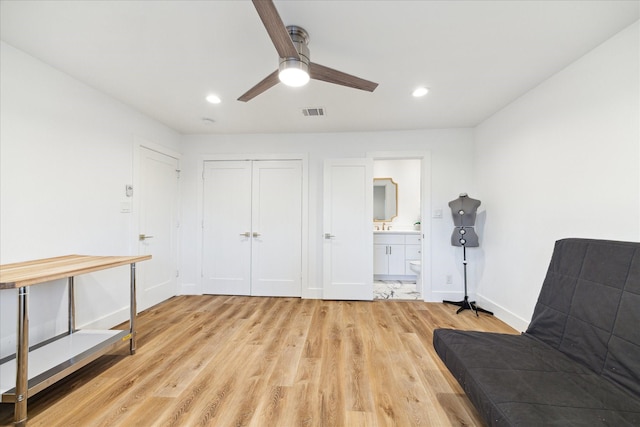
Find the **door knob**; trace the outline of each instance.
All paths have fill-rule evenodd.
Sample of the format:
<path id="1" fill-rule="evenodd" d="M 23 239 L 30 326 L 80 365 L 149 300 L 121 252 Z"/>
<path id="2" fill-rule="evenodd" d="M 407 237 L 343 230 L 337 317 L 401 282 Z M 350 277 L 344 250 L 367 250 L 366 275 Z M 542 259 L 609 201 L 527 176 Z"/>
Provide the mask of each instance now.
<path id="1" fill-rule="evenodd" d="M 325 233 L 324 236 L 325 239 L 331 239 L 335 237 L 335 236 L 329 233 Z"/>
<path id="2" fill-rule="evenodd" d="M 256 238 L 261 236 L 261 234 L 257 232 L 253 232 L 253 234 L 252 234 L 254 238 Z"/>
<path id="3" fill-rule="evenodd" d="M 247 231 L 248 232 L 240 233 L 241 236 L 248 238 L 251 237 L 251 233 Z"/>
<path id="4" fill-rule="evenodd" d="M 147 235 L 143 234 L 139 234 L 139 240 L 142 241 L 146 239 L 153 238 L 154 236 Z"/>

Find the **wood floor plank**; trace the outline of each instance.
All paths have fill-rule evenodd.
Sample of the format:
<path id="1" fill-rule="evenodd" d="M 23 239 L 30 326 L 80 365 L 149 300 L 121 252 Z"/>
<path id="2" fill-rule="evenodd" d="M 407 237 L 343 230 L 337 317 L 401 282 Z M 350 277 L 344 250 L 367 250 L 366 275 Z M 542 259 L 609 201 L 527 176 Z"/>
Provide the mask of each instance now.
<path id="1" fill-rule="evenodd" d="M 385 301 L 363 302 L 206 295 L 175 297 L 140 314 L 138 318 L 138 352 L 131 357 L 125 344 L 28 400 L 29 426 L 288 426 L 483 426 L 478 413 L 435 353 L 432 344 L 434 328 L 443 327 L 517 333 L 494 317 L 466 311 L 456 315 L 456 307 L 437 303 Z M 11 425 L 13 404 L 0 404 L 0 425 Z"/>
<path id="2" fill-rule="evenodd" d="M 326 317 L 321 330 L 322 335 L 321 339 L 320 380 L 318 387 L 320 398 L 319 416 L 321 425 L 326 426 L 338 426 L 345 425 L 344 388 L 344 373 L 342 352 L 344 351 L 342 326 L 339 319 L 344 303 L 343 301 L 335 301 L 326 305 Z"/>
<path id="3" fill-rule="evenodd" d="M 355 317 L 345 317 L 342 320 L 345 325 L 344 358 L 344 366 L 346 410 L 349 412 L 368 412 L 373 412 L 372 395 L 367 367 L 367 354 L 365 348 L 363 339 L 359 329 L 356 325 L 356 321 Z M 352 309 L 350 314 L 354 314 Z"/>

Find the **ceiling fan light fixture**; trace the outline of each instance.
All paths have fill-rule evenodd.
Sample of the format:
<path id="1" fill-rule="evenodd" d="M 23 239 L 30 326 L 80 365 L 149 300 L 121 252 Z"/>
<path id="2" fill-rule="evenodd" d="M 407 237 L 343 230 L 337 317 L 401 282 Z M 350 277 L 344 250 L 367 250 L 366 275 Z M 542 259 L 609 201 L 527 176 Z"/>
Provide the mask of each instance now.
<path id="1" fill-rule="evenodd" d="M 302 61 L 294 59 L 286 59 L 281 61 L 279 67 L 279 72 L 278 76 L 280 81 L 287 86 L 296 87 L 300 87 L 306 85 L 310 79 L 308 64 Z"/>
<path id="2" fill-rule="evenodd" d="M 286 27 L 292 43 L 298 55 L 297 57 L 280 57 L 279 62 L 279 71 L 278 76 L 280 81 L 287 86 L 296 87 L 300 87 L 306 85 L 310 79 L 309 69 L 310 57 L 308 46 L 309 37 L 307 32 L 303 28 L 294 25 Z"/>

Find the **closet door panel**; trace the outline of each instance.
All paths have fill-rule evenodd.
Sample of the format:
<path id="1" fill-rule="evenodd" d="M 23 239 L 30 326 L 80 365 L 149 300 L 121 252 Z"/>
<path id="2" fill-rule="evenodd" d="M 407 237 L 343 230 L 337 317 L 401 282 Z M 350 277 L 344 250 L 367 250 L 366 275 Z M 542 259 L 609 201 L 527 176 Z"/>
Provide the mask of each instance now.
<path id="1" fill-rule="evenodd" d="M 203 293 L 208 294 L 239 295 L 250 295 L 251 289 L 251 184 L 251 161 L 207 161 L 204 166 L 203 201 L 203 258 L 202 263 Z"/>
<path id="2" fill-rule="evenodd" d="M 302 238 L 302 170 L 300 161 L 292 160 L 288 161 L 253 161 L 252 237 L 252 279 L 251 294 L 262 296 L 290 296 L 297 297 L 301 296 Z"/>

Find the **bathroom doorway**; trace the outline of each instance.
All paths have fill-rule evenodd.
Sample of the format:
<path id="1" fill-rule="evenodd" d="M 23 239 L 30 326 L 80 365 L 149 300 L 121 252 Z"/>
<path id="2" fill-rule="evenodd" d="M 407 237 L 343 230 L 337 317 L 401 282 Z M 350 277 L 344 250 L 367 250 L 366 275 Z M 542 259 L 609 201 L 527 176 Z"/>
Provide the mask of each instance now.
<path id="1" fill-rule="evenodd" d="M 374 262 L 374 275 L 373 279 L 375 300 L 424 300 L 424 281 L 421 277 L 425 246 L 422 220 L 425 209 L 424 197 L 426 160 L 424 155 L 404 155 L 398 152 L 395 156 L 383 155 L 374 155 L 373 169 L 374 181 L 374 205 L 373 220 L 374 248 L 373 252 Z"/>

